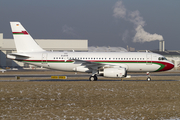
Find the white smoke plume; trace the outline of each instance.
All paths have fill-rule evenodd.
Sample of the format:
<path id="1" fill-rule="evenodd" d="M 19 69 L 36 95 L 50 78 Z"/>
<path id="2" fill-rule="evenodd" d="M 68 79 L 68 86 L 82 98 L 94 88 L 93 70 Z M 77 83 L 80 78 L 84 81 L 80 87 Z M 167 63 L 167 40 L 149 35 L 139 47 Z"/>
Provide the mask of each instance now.
<path id="1" fill-rule="evenodd" d="M 133 39 L 133 42 L 139 42 L 143 43 L 144 42 L 148 42 L 156 40 L 163 40 L 163 37 L 162 36 L 155 33 L 156 34 L 151 34 L 145 31 L 141 25 L 139 25 L 136 29 L 136 33 Z"/>
<path id="2" fill-rule="evenodd" d="M 115 3 L 113 14 L 114 12 L 113 16 L 117 18 L 125 18 L 126 16 L 126 9 L 122 3 L 122 1 L 118 1 L 117 3 L 116 1 L 116 5 Z"/>
<path id="3" fill-rule="evenodd" d="M 145 25 L 145 21 L 144 21 L 142 16 L 141 18 L 139 11 L 137 10 L 132 12 L 127 10 L 123 4 L 122 1 L 118 1 L 114 6 L 113 15 L 115 18 L 123 18 L 125 20 L 130 22 L 134 24 L 136 33 L 133 39 L 133 42 L 142 42 L 140 43 L 148 42 L 156 40 L 163 40 L 163 39 L 162 35 L 159 35 L 155 33 L 156 34 L 151 34 L 145 31 L 143 28 Z M 125 40 L 125 36 L 128 36 L 127 35 L 127 31 L 124 37 L 124 34 L 123 36 L 123 41 Z"/>
<path id="4" fill-rule="evenodd" d="M 129 15 L 128 20 L 133 23 L 134 23 L 135 26 L 140 26 L 138 25 L 144 26 L 145 25 L 145 21 L 143 19 L 140 15 L 139 11 L 135 10 L 137 11 L 129 12 L 128 17 Z"/>

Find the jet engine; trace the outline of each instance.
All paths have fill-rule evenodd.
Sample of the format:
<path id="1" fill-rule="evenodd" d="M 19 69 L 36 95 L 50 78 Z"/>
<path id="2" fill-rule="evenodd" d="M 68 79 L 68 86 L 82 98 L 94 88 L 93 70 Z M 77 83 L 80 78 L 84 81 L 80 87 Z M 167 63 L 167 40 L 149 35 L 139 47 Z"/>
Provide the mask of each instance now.
<path id="1" fill-rule="evenodd" d="M 99 70 L 99 74 L 100 76 L 109 77 L 115 77 L 122 78 L 127 76 L 127 73 L 126 68 L 104 68 L 106 69 Z"/>

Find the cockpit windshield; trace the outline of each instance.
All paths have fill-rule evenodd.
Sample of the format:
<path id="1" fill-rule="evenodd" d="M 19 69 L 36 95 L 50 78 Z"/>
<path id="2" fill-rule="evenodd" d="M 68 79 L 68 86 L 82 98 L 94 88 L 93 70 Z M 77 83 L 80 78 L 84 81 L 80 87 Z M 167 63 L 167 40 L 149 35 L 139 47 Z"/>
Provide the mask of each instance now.
<path id="1" fill-rule="evenodd" d="M 168 60 L 164 57 L 159 57 L 158 60 Z"/>

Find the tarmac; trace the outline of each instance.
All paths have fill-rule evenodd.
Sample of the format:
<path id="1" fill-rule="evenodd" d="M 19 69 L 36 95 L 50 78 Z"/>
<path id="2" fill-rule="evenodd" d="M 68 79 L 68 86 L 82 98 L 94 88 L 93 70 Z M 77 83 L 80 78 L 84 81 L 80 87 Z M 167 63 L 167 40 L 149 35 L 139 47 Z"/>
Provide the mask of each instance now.
<path id="1" fill-rule="evenodd" d="M 89 77 L 92 75 L 87 73 L 67 72 L 58 71 L 46 70 L 19 70 L 13 71 L 15 70 L 10 70 L 0 74 L 0 82 L 33 82 L 37 81 L 41 82 L 46 81 L 83 81 L 89 81 Z M 180 71 L 169 71 L 165 72 L 158 72 L 150 73 L 150 77 L 152 78 L 152 81 L 180 81 Z M 147 76 L 146 73 L 128 73 L 129 78 L 108 78 L 100 76 L 98 76 L 98 81 L 148 81 L 146 80 Z M 54 76 L 66 76 L 67 79 L 55 79 L 51 77 Z"/>

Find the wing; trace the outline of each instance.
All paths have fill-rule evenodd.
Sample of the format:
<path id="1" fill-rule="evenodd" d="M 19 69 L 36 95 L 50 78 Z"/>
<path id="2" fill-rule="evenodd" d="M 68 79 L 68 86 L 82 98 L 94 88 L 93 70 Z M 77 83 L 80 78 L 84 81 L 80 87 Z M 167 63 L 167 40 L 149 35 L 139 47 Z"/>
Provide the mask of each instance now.
<path id="1" fill-rule="evenodd" d="M 110 64 L 98 63 L 98 62 L 84 61 L 84 60 L 71 59 L 74 61 L 74 64 L 81 64 L 81 66 L 83 66 L 91 70 L 97 70 L 102 68 L 105 68 L 105 67 L 116 67 L 114 65 L 109 65 Z M 120 66 L 118 66 L 119 68 Z M 117 67 L 117 66 L 116 66 Z"/>

